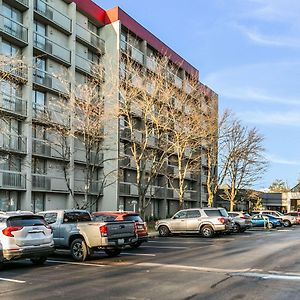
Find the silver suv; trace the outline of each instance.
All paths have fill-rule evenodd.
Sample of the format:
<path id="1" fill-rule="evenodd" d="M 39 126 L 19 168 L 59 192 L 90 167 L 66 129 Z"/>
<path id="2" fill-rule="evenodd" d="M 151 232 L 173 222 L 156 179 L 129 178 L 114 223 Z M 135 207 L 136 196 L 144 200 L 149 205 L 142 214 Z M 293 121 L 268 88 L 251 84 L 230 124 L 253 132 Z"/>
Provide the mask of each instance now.
<path id="1" fill-rule="evenodd" d="M 17 259 L 30 258 L 34 264 L 43 264 L 49 254 L 53 253 L 54 249 L 52 230 L 47 224 L 42 216 L 39 216 L 29 212 L 0 212 L 0 266 L 6 261 L 16 260 Z"/>
<path id="2" fill-rule="evenodd" d="M 170 218 L 157 221 L 154 228 L 158 231 L 160 236 L 167 236 L 173 233 L 200 233 L 204 237 L 212 237 L 217 232 L 229 232 L 232 228 L 232 224 L 231 220 L 228 215 L 227 211 L 223 208 L 198 208 L 186 209 L 178 211 L 174 216 Z"/>

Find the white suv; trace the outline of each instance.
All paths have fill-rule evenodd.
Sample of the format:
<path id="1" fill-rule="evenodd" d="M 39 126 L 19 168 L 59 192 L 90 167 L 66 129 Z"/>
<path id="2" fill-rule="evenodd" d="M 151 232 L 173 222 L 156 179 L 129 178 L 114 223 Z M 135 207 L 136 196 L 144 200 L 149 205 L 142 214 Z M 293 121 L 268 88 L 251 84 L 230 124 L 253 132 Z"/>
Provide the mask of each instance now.
<path id="1" fill-rule="evenodd" d="M 49 254 L 53 253 L 54 249 L 54 245 L 52 231 L 51 227 L 49 227 L 42 216 L 39 216 L 29 212 L 0 212 L 0 267 L 5 261 L 9 261 L 17 259 L 30 258 L 34 264 L 43 264 Z"/>

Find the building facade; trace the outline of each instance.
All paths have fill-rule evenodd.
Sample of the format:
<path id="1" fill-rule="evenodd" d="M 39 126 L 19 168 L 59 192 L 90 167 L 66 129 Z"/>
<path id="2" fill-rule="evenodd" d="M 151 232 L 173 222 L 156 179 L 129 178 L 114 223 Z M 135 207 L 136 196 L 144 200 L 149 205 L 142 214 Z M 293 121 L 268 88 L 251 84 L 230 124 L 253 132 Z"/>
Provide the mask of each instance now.
<path id="1" fill-rule="evenodd" d="M 63 164 L 66 160 L 56 143 L 51 142 L 58 138 L 48 132 L 42 116 L 47 114 L 55 124 L 67 122 L 62 110 L 55 110 L 55 103 L 61 100 L 61 95 L 68 89 L 72 90 L 79 84 L 84 83 L 91 74 L 92 65 L 100 62 L 115 75 L 120 73 L 122 57 L 124 53 L 146 70 L 153 68 L 153 58 L 158 54 L 168 57 L 170 64 L 177 66 L 176 71 L 169 76 L 176 86 L 189 92 L 189 78 L 199 78 L 199 72 L 191 65 L 118 7 L 106 11 L 90 0 L 0 0 L 0 48 L 2 57 L 21 56 L 23 62 L 27 67 L 14 70 L 13 64 L 1 66 L 0 113 L 1 120 L 0 143 L 0 210 L 29 210 L 33 211 L 79 207 L 85 201 L 86 183 L 83 179 L 86 165 L 86 152 L 79 140 L 75 138 L 68 139 L 70 151 L 67 160 L 69 168 L 67 175 L 63 172 Z M 118 116 L 106 122 L 104 128 L 105 136 L 100 162 L 96 166 L 92 184 L 89 188 L 89 197 L 96 200 L 89 209 L 98 210 L 137 209 L 136 204 L 137 193 L 135 185 L 129 178 L 134 171 L 134 165 L 123 165 L 119 158 L 126 144 L 119 118 Z M 147 210 L 147 216 L 163 217 L 172 214 L 178 210 L 178 199 L 170 187 L 157 180 L 154 187 L 158 192 L 153 194 Z M 191 176 L 186 178 L 189 188 L 186 194 L 185 204 L 188 208 L 207 204 L 206 181 L 207 166 L 203 155 L 200 174 L 195 178 Z M 111 90 L 103 108 L 108 110 L 111 105 L 117 106 L 120 100 L 118 81 L 114 81 L 106 74 L 102 90 Z M 199 82 L 205 96 L 202 100 L 204 110 L 210 110 L 212 106 L 217 107 L 217 94 Z M 99 196 L 99 191 L 103 174 L 114 174 L 103 190 Z M 67 88 L 56 75 L 67 71 L 70 79 Z M 177 165 L 169 166 L 174 169 Z"/>

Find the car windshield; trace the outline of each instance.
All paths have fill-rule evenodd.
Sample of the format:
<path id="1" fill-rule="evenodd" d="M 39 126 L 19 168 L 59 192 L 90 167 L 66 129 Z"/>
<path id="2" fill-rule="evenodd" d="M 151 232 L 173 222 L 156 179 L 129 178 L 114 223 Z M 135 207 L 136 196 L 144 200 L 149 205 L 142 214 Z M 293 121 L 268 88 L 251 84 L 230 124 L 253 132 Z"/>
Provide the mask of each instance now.
<path id="1" fill-rule="evenodd" d="M 277 211 L 277 214 L 280 216 L 284 216 L 282 213 Z"/>

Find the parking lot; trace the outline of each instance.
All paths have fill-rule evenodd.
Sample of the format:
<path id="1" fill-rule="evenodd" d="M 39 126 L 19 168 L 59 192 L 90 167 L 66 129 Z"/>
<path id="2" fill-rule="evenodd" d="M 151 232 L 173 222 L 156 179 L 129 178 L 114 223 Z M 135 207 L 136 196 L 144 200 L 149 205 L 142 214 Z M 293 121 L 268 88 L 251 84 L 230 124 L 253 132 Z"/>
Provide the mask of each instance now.
<path id="1" fill-rule="evenodd" d="M 209 239 L 202 238 L 198 236 L 188 236 L 154 237 L 137 249 L 125 248 L 121 255 L 115 258 L 109 258 L 102 252 L 96 253 L 91 259 L 81 263 L 75 263 L 67 251 L 59 251 L 53 256 L 49 258 L 44 266 L 36 267 L 27 260 L 6 264 L 0 275 L 0 291 L 1 299 L 149 299 L 285 299 L 299 299 L 300 285 L 300 260 L 299 256 L 300 236 L 300 226 L 291 228 L 267 231 L 261 230 L 252 230 L 240 234 L 222 235 Z"/>

